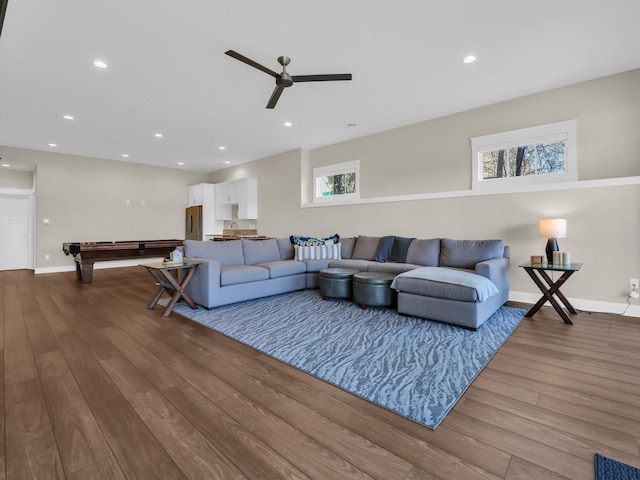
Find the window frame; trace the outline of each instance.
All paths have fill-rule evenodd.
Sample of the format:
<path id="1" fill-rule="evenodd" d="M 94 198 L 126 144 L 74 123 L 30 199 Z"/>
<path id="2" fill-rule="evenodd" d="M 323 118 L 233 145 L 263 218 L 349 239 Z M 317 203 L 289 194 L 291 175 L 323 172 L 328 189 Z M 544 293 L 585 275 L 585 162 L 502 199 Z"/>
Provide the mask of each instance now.
<path id="1" fill-rule="evenodd" d="M 358 201 L 360 197 L 360 185 L 359 160 L 352 161 L 318 167 L 313 168 L 313 203 L 341 203 Z M 346 174 L 349 173 L 355 173 L 355 193 L 325 196 L 319 195 L 318 180 L 321 178 L 336 175 Z"/>
<path id="2" fill-rule="evenodd" d="M 511 190 L 515 186 L 548 184 L 562 182 L 578 181 L 576 143 L 577 121 L 573 119 L 565 121 L 526 128 L 471 138 L 472 162 L 472 190 L 499 192 L 505 190 Z M 565 140 L 565 172 L 539 174 L 516 177 L 507 177 L 487 179 L 483 179 L 483 164 L 482 153 L 490 151 L 522 146 L 546 143 Z"/>

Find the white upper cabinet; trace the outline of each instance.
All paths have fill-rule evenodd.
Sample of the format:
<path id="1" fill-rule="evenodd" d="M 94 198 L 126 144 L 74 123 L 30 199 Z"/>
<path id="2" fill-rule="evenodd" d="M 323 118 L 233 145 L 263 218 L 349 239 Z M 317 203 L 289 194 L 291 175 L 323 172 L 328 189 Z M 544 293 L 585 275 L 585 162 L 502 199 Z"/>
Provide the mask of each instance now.
<path id="1" fill-rule="evenodd" d="M 200 183 L 202 184 L 197 184 L 189 186 L 188 195 L 188 207 L 195 206 L 199 206 L 203 205 L 205 185 L 209 184 Z"/>
<path id="2" fill-rule="evenodd" d="M 216 211 L 216 219 L 223 220 L 231 220 L 232 216 L 231 205 L 238 205 L 238 219 L 257 219 L 257 178 L 247 178 L 239 180 L 217 184 L 215 185 Z"/>

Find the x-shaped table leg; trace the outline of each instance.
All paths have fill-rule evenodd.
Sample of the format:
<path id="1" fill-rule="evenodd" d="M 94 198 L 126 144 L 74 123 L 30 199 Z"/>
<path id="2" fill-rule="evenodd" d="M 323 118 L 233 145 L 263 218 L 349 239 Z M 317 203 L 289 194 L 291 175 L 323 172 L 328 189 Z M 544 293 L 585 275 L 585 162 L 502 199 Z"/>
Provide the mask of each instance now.
<path id="1" fill-rule="evenodd" d="M 571 319 L 565 312 L 555 298 L 554 295 L 561 301 L 571 314 L 578 314 L 577 310 L 572 306 L 568 300 L 560 290 L 560 288 L 575 271 L 565 271 L 555 283 L 551 278 L 544 270 L 534 269 L 525 267 L 526 271 L 543 294 L 543 297 L 527 312 L 526 317 L 532 317 L 548 300 L 566 324 L 574 325 Z M 540 275 L 541 279 L 536 275 L 536 271 Z M 542 280 L 546 282 L 546 284 Z"/>
<path id="2" fill-rule="evenodd" d="M 163 292 L 166 291 L 171 297 L 171 298 L 162 315 L 163 318 L 169 316 L 175 305 L 181 298 L 193 309 L 197 308 L 194 302 L 184 290 L 199 265 L 193 265 L 188 270 L 181 282 L 173 275 L 172 270 L 163 269 L 159 270 L 149 268 L 147 269 L 159 284 L 159 288 L 152 299 L 147 308 L 152 309 L 155 307 Z"/>

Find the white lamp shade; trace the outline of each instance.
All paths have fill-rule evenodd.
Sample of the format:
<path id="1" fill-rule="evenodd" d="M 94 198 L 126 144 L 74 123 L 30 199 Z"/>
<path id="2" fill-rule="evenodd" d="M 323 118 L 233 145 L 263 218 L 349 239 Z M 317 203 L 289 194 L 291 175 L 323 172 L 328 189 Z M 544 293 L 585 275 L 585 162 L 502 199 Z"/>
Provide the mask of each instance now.
<path id="1" fill-rule="evenodd" d="M 539 222 L 539 236 L 547 238 L 566 238 L 567 230 L 567 223 L 566 219 L 540 219 Z"/>

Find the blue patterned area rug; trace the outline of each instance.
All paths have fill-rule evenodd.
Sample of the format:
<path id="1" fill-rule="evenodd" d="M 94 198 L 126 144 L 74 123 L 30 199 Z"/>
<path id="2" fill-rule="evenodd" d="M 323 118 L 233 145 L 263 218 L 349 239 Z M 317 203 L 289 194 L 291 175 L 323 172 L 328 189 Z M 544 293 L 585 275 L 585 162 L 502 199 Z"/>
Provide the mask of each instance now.
<path id="1" fill-rule="evenodd" d="M 377 307 L 361 310 L 359 306 L 347 300 L 322 300 L 317 290 L 305 290 L 219 307 L 208 311 L 204 309 L 192 310 L 181 301 L 174 310 L 180 314 L 340 388 L 410 419 L 431 429 L 435 429 L 523 318 L 525 310 L 503 306 L 475 332 L 450 325 L 401 315 L 390 309 Z"/>
<path id="2" fill-rule="evenodd" d="M 595 480 L 640 480 L 640 469 L 628 465 L 595 453 Z"/>

